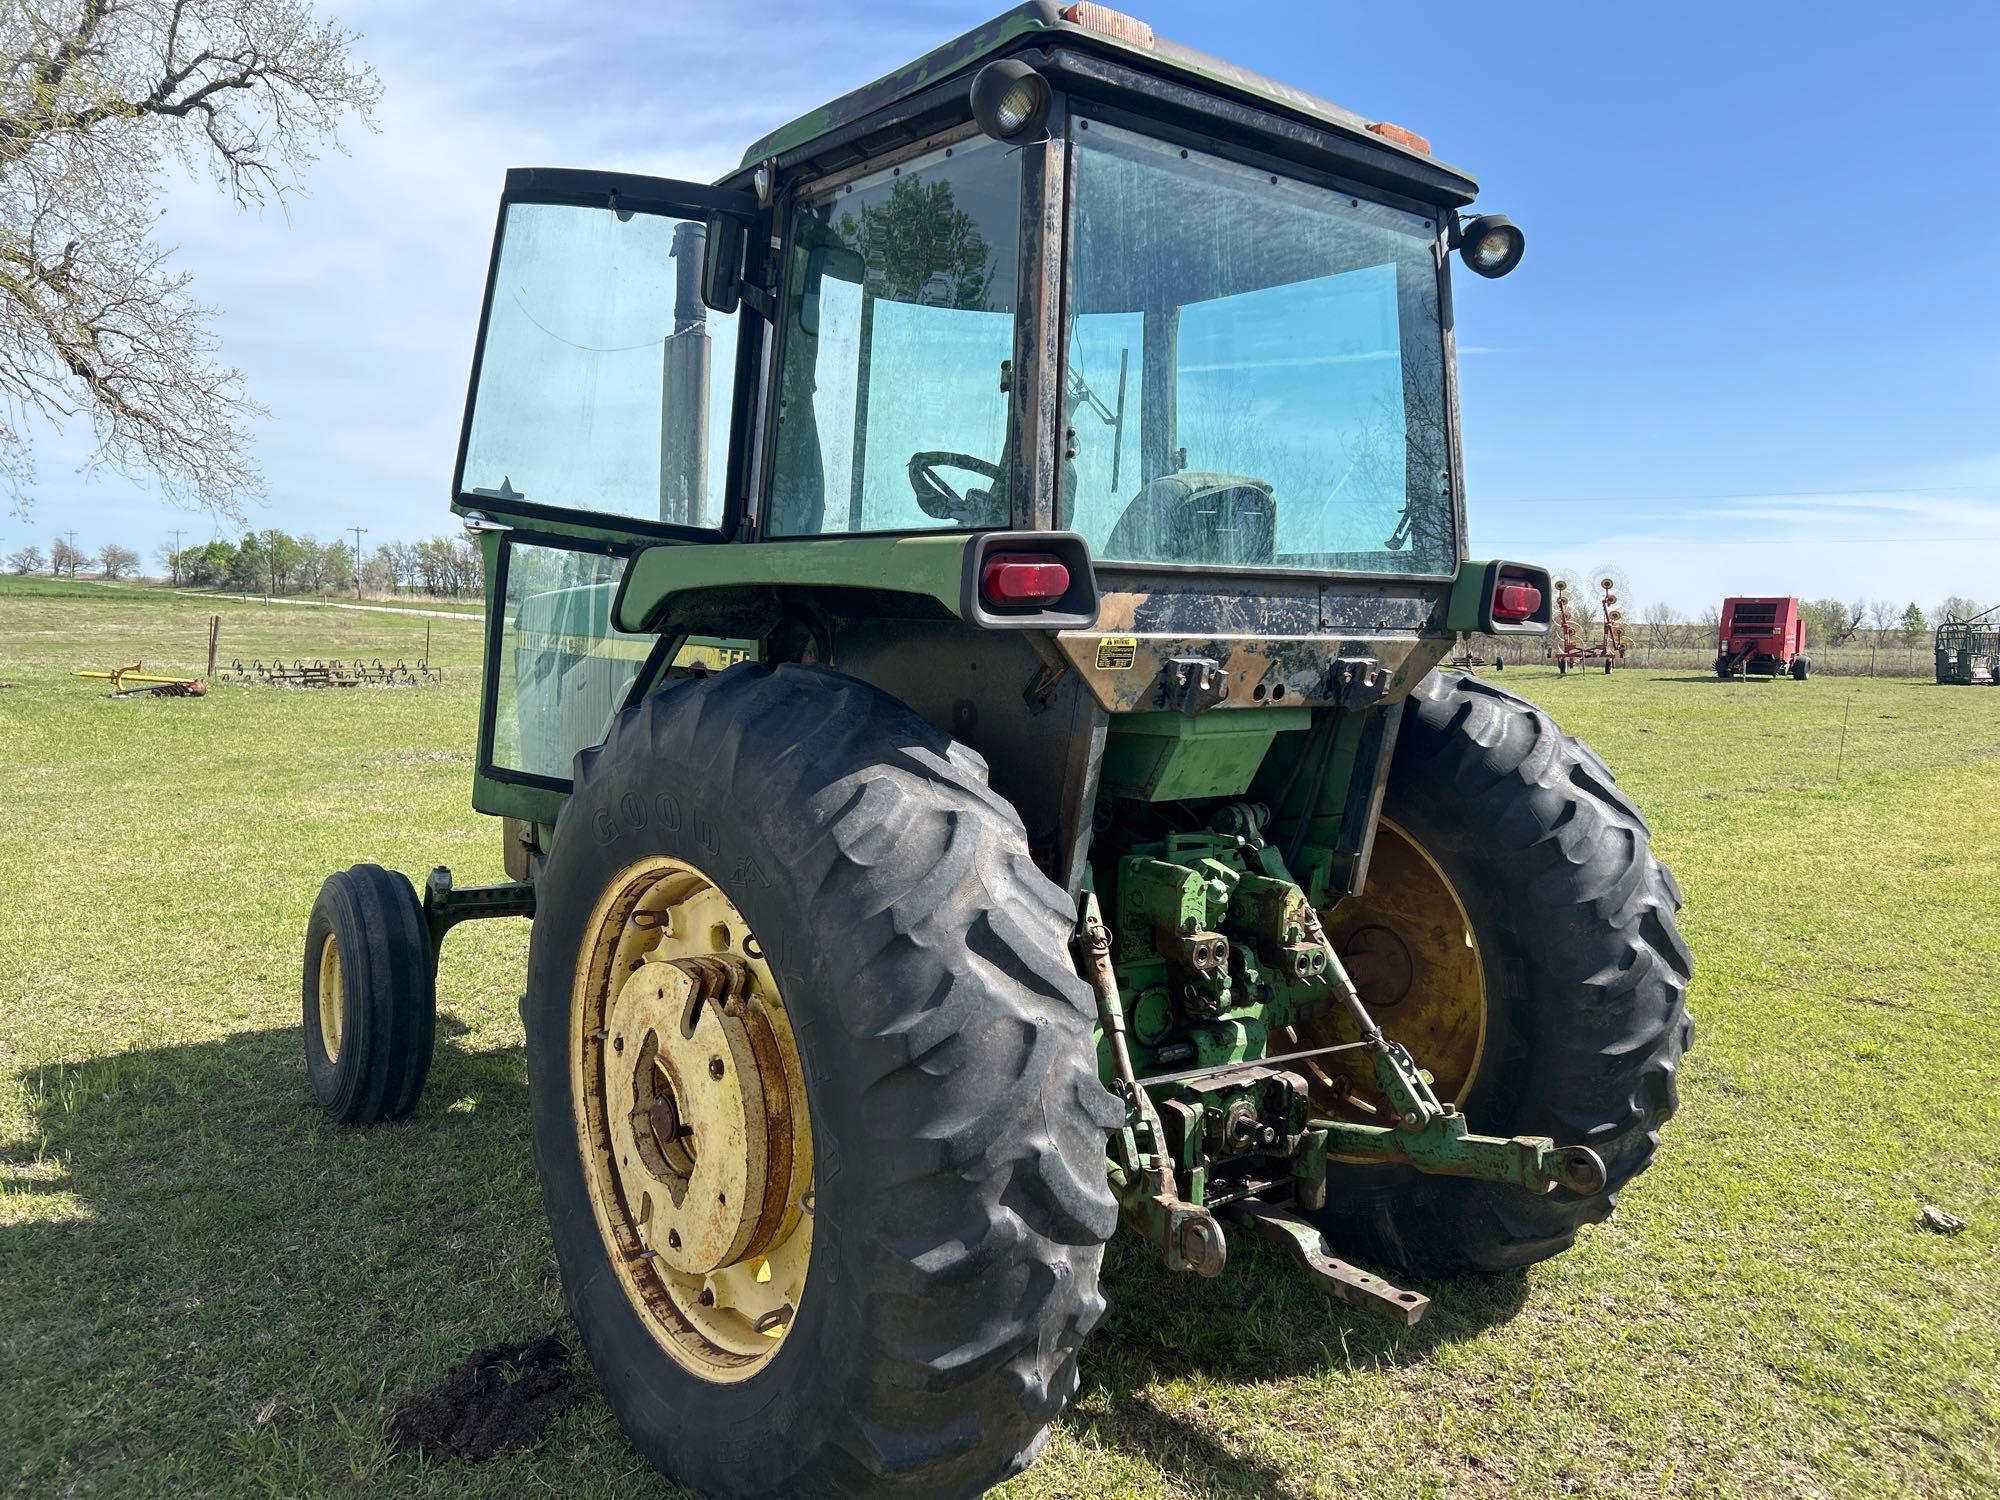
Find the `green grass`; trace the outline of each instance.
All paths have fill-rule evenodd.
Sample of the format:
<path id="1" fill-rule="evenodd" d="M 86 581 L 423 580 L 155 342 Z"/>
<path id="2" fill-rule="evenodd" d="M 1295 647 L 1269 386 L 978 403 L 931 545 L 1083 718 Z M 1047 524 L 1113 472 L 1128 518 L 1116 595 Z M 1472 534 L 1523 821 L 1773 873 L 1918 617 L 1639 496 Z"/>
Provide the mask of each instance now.
<path id="1" fill-rule="evenodd" d="M 1014 1496 L 1977 1495 L 2000 1488 L 2000 1000 L 2000 932 L 1988 895 L 2000 852 L 2000 693 L 1887 679 L 1727 685 L 1687 674 L 1576 675 L 1510 669 L 1503 676 L 1594 742 L 1644 806 L 1687 894 L 1699 1028 L 1679 1121 L 1616 1217 L 1559 1260 L 1495 1282 L 1429 1283 L 1434 1312 L 1416 1331 L 1392 1331 L 1323 1298 L 1274 1254 L 1240 1236 L 1219 1282 L 1174 1278 L 1121 1238 L 1107 1262 L 1114 1313 L 1085 1351 L 1082 1395 Z M 10 833 L 0 864 L 0 1493 L 99 1495 L 664 1495 L 594 1394 L 537 1447 L 475 1468 L 429 1467 L 386 1451 L 385 1411 L 477 1346 L 566 1328 L 529 1156 L 519 1016 L 525 923 L 469 924 L 445 947 L 439 1057 L 423 1104 L 408 1122 L 360 1133 L 323 1125 L 305 1087 L 296 1016 L 304 917 L 323 874 L 357 859 L 497 879 L 498 829 L 468 811 L 479 630 L 433 621 L 442 688 L 317 693 L 219 687 L 205 700 L 110 701 L 76 666 L 199 666 L 210 609 L 223 613 L 222 656 L 416 656 L 423 625 L 376 614 L 217 604 L 140 590 L 5 581 L 0 602 L 0 797 Z M 1953 1239 L 1917 1227 L 1927 1201 L 1970 1221 Z"/>
<path id="2" fill-rule="evenodd" d="M 360 607 L 367 610 L 395 610 L 440 613 L 478 617 L 483 615 L 483 603 L 475 599 L 400 595 L 384 597 L 370 596 L 358 599 L 346 594 L 302 595 L 286 595 L 277 602 L 287 607 Z M 198 598 L 205 599 L 212 604 L 235 596 L 190 590 Z"/>

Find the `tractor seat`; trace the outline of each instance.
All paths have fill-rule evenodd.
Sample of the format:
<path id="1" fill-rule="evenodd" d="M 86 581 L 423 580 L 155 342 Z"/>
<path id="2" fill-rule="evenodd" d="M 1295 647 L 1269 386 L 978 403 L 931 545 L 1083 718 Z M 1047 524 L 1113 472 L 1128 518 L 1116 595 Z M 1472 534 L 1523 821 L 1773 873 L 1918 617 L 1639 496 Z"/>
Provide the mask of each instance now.
<path id="1" fill-rule="evenodd" d="M 1128 504 L 1105 544 L 1104 555 L 1115 559 L 1233 566 L 1269 565 L 1275 559 L 1276 507 L 1271 484 L 1251 477 L 1204 471 L 1184 471 L 1160 476 L 1147 483 Z"/>

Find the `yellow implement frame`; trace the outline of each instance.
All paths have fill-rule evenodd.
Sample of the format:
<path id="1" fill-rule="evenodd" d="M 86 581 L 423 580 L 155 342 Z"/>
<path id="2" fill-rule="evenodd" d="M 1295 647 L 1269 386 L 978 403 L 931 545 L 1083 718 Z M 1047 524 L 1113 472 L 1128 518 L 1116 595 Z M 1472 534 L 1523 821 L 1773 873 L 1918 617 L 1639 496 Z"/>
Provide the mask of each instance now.
<path id="1" fill-rule="evenodd" d="M 110 681 L 114 695 L 128 695 L 136 693 L 150 693 L 168 696 L 204 696 L 207 688 L 206 678 L 184 678 L 142 673 L 140 662 L 107 671 L 79 670 L 71 674 L 83 678 Z"/>

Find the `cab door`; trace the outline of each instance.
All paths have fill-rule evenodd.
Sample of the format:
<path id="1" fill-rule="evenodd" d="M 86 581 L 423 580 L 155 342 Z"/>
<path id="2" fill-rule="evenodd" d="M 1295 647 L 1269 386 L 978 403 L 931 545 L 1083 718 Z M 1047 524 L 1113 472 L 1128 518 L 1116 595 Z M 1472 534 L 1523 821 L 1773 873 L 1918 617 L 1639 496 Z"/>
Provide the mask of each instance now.
<path id="1" fill-rule="evenodd" d="M 598 172 L 516 168 L 503 193 L 455 472 L 453 506 L 481 545 L 486 568 L 487 640 L 474 806 L 482 811 L 548 823 L 568 791 L 574 755 L 600 741 L 658 643 L 613 627 L 610 605 L 631 555 L 652 544 L 715 545 L 735 535 L 741 521 L 746 410 L 763 337 L 762 321 L 737 309 L 745 245 L 761 243 L 759 211 L 752 196 L 697 184 Z"/>

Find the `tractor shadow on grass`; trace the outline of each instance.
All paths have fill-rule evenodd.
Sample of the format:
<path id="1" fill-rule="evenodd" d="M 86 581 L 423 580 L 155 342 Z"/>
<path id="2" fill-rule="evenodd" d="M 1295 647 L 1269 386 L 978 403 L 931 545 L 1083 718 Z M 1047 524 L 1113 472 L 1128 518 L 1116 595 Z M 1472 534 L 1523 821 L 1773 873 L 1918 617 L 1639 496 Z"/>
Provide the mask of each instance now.
<path id="1" fill-rule="evenodd" d="M 386 1416 L 404 1395 L 430 1387 L 472 1348 L 566 1330 L 531 1157 L 524 1058 L 518 1047 L 472 1050 L 467 1028 L 445 1015 L 424 1099 L 409 1120 L 357 1131 L 326 1123 L 308 1090 L 296 1026 L 30 1069 L 20 1077 L 32 1114 L 24 1139 L 0 1149 L 10 1222 L 0 1224 L 0 1352 L 8 1371 L 9 1407 L 37 1412 L 35 1441 L 0 1462 L 0 1487 L 52 1493 L 74 1479 L 101 1493 L 156 1492 L 168 1471 L 202 1474 L 206 1488 L 250 1473 L 287 1492 L 314 1487 L 302 1475 L 365 1492 L 402 1487 L 415 1461 L 390 1453 Z M 1131 1455 L 1196 1493 L 1248 1497 L 1278 1492 L 1297 1477 L 1226 1442 L 1233 1393 L 1293 1377 L 1356 1374 L 1413 1363 L 1520 1310 L 1526 1278 L 1415 1285 L 1437 1300 L 1416 1330 L 1393 1328 L 1328 1298 L 1275 1249 L 1236 1233 L 1228 1273 L 1213 1283 L 1169 1273 L 1124 1234 L 1108 1250 L 1105 1285 L 1115 1309 L 1082 1350 L 1082 1392 L 1062 1424 L 1071 1432 Z M 470 1492 L 501 1495 L 562 1488 L 583 1463 L 625 1473 L 637 1462 L 577 1361 L 578 1409 L 558 1418 L 542 1445 L 460 1471 Z M 636 1492 L 677 1494 L 662 1480 Z"/>
<path id="2" fill-rule="evenodd" d="M 524 1058 L 518 1046 L 472 1051 L 464 1025 L 441 1015 L 435 1061 L 420 1105 L 407 1120 L 355 1131 L 324 1120 L 307 1085 L 297 1026 L 237 1033 L 213 1042 L 137 1050 L 23 1071 L 19 1078 L 31 1115 L 26 1131 L 1 1149 L 0 1242 L 0 1351 L 15 1419 L 36 1411 L 34 1441 L 0 1462 L 0 1487 L 53 1493 L 74 1477 L 102 1493 L 156 1492 L 167 1469 L 208 1477 L 258 1470 L 293 1492 L 305 1472 L 339 1487 L 396 1486 L 414 1460 L 390 1456 L 384 1418 L 402 1394 L 428 1386 L 471 1348 L 560 1329 L 560 1303 L 532 1165 Z M 479 1467 L 501 1494 L 541 1488 L 533 1454 L 509 1454 Z M 597 1424 L 582 1414 L 558 1418 L 559 1430 L 588 1446 Z"/>
<path id="3" fill-rule="evenodd" d="M 1221 1442 L 1234 1392 L 1298 1377 L 1356 1377 L 1425 1361 L 1433 1351 L 1513 1319 L 1528 1300 L 1529 1278 L 1520 1270 L 1489 1278 L 1440 1281 L 1406 1278 L 1404 1284 L 1434 1299 L 1426 1316 L 1414 1329 L 1395 1326 L 1321 1292 L 1283 1253 L 1242 1230 L 1231 1232 L 1228 1268 L 1214 1282 L 1167 1271 L 1137 1239 L 1121 1232 L 1107 1250 L 1103 1282 L 1113 1310 L 1083 1347 L 1081 1393 L 1064 1422 L 1095 1441 L 1136 1455 L 1201 1495 L 1268 1496 L 1295 1482 L 1298 1476 Z M 1185 1412 L 1162 1405 L 1160 1386 L 1181 1382 L 1175 1395 Z M 1337 1396 L 1324 1402 L 1330 1412 L 1341 1404 Z"/>

